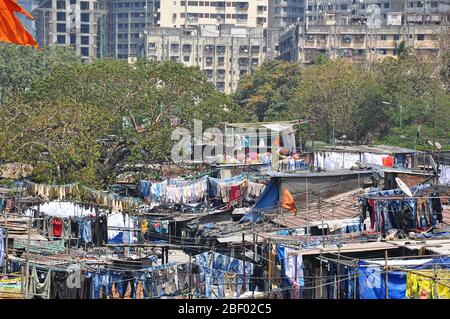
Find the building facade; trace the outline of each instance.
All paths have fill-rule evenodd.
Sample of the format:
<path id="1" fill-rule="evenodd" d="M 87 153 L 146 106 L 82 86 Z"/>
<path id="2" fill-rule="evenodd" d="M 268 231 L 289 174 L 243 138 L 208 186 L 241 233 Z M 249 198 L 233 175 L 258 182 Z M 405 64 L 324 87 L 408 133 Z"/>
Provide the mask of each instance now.
<path id="1" fill-rule="evenodd" d="M 108 11 L 106 19 L 105 28 L 106 56 L 119 59 L 126 59 L 137 56 L 142 53 L 144 41 L 144 33 L 147 27 L 159 25 L 159 12 L 160 0 L 106 0 L 105 7 Z"/>
<path id="2" fill-rule="evenodd" d="M 35 21 L 27 18 L 26 16 L 19 14 L 17 16 L 21 22 L 22 24 L 33 37 L 36 38 L 36 30 Z M 24 8 L 27 12 L 31 13 L 38 6 L 37 1 L 38 0 L 18 0 L 17 3 Z"/>
<path id="3" fill-rule="evenodd" d="M 161 27 L 185 28 L 198 25 L 219 24 L 232 24 L 243 27 L 254 27 L 267 28 L 268 24 L 268 6 L 269 0 L 238 1 L 236 0 L 199 1 L 171 0 L 161 2 Z"/>
<path id="4" fill-rule="evenodd" d="M 86 61 L 91 61 L 99 55 L 99 49 L 102 45 L 102 40 L 99 36 L 99 21 L 105 14 L 100 5 L 100 0 L 40 0 L 37 7 L 32 11 L 35 18 L 36 34 L 36 39 L 41 47 L 50 47 L 60 45 L 64 45 L 71 46 L 82 59 Z"/>
<path id="5" fill-rule="evenodd" d="M 201 25 L 208 25 L 231 24 L 239 27 L 258 28 L 264 29 L 268 40 L 267 57 L 269 59 L 275 58 L 278 54 L 278 46 L 279 36 L 284 28 L 292 24 L 303 20 L 304 12 L 304 0 L 240 0 L 196 1 L 173 0 L 161 2 L 161 16 L 160 23 L 161 27 L 173 27 L 178 28 L 182 27 L 186 28 Z"/>
<path id="6" fill-rule="evenodd" d="M 426 60 L 433 60 L 440 56 L 448 49 L 449 41 L 449 0 L 434 1 L 425 3 L 417 8 L 417 1 L 400 1 L 394 0 L 376 4 L 366 0 L 365 3 L 344 6 L 341 2 L 335 11 L 324 11 L 319 15 L 315 15 L 315 7 L 309 6 L 305 17 L 305 21 L 289 27 L 280 35 L 280 58 L 289 61 L 299 61 L 306 64 L 313 63 L 321 54 L 333 59 L 340 58 L 347 58 L 352 60 L 371 61 L 379 61 L 388 56 L 396 56 L 398 46 L 402 41 L 418 56 Z M 317 10 L 325 9 L 318 5 Z"/>
<path id="7" fill-rule="evenodd" d="M 198 67 L 203 71 L 210 82 L 214 83 L 218 90 L 229 94 L 236 90 L 240 77 L 248 74 L 257 67 L 265 60 L 267 39 L 264 35 L 264 30 L 259 28 L 237 27 L 233 25 L 221 25 L 219 26 L 204 26 L 184 28 L 165 28 L 159 27 L 149 28 L 147 55 L 148 59 L 156 61 L 176 61 L 188 66 Z"/>

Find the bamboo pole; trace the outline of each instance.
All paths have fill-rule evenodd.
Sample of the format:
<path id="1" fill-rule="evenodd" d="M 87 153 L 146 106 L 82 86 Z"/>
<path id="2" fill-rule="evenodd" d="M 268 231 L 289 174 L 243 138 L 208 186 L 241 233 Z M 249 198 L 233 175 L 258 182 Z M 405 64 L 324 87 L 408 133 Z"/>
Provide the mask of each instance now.
<path id="1" fill-rule="evenodd" d="M 389 251 L 385 250 L 385 295 L 386 293 L 385 298 L 388 299 L 389 299 L 388 294 L 389 293 L 388 286 L 388 252 Z"/>
<path id="2" fill-rule="evenodd" d="M 31 220 L 32 218 L 30 216 L 28 223 L 28 234 L 27 238 L 26 255 L 25 279 L 26 281 L 25 290 L 26 288 L 25 295 L 25 299 L 28 299 L 29 278 L 29 257 L 30 243 L 31 237 L 30 239 L 31 231 Z"/>

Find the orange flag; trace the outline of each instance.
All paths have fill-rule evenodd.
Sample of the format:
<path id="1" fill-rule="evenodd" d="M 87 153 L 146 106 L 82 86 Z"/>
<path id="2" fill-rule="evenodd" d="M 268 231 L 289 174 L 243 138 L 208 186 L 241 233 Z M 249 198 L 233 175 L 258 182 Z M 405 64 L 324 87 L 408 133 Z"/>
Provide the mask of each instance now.
<path id="1" fill-rule="evenodd" d="M 282 207 L 289 210 L 295 214 L 297 213 L 297 208 L 293 197 L 291 193 L 289 192 L 288 188 L 284 188 L 282 194 Z"/>
<path id="2" fill-rule="evenodd" d="M 0 0 L 0 42 L 6 42 L 13 43 L 21 45 L 29 45 L 33 46 L 37 48 L 38 44 L 31 34 L 27 32 L 27 31 L 20 21 L 15 15 L 14 13 L 20 13 L 25 15 L 30 19 L 35 19 L 31 15 L 13 0 Z"/>

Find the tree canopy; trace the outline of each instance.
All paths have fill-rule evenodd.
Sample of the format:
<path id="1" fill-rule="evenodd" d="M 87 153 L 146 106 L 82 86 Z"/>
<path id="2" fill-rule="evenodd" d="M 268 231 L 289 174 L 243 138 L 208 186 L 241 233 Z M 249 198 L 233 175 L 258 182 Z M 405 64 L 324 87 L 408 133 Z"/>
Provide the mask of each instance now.
<path id="1" fill-rule="evenodd" d="M 419 148 L 426 149 L 427 140 L 434 136 L 434 124 L 436 120 L 436 138 L 444 147 L 449 148 L 450 129 L 450 103 L 448 69 L 448 57 L 442 64 L 432 64 L 423 62 L 416 57 L 405 53 L 399 58 L 387 58 L 380 62 L 370 64 L 338 60 L 321 59 L 314 65 L 302 67 L 297 63 L 274 61 L 267 62 L 255 72 L 243 79 L 234 97 L 236 102 L 246 108 L 249 113 L 248 118 L 267 121 L 304 119 L 309 122 L 301 127 L 302 136 L 331 143 L 333 137 L 338 138 L 343 136 L 357 143 L 377 143 L 381 142 L 413 148 L 417 128 L 421 126 L 422 138 L 418 141 Z M 406 52 L 406 48 L 402 48 L 402 52 Z"/>
<path id="2" fill-rule="evenodd" d="M 150 62 L 140 61 L 134 65 L 116 60 L 100 60 L 91 64 L 76 62 L 53 65 L 50 72 L 44 72 L 25 90 L 21 89 L 0 108 L 0 120 L 4 123 L 0 136 L 0 157 L 4 162 L 18 161 L 32 164 L 35 168 L 35 179 L 48 182 L 69 182 L 78 181 L 89 185 L 102 186 L 108 184 L 117 174 L 123 165 L 168 160 L 172 146 L 171 135 L 175 118 L 182 127 L 192 128 L 194 119 L 202 120 L 205 127 L 224 121 L 234 121 L 236 108 L 230 98 L 216 91 L 213 85 L 209 83 L 198 68 L 188 68 L 176 62 Z"/>

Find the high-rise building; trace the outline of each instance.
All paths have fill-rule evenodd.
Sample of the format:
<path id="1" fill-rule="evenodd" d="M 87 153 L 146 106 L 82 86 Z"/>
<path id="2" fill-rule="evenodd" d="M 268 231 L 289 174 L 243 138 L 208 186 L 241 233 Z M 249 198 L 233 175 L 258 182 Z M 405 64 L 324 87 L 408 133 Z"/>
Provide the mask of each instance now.
<path id="1" fill-rule="evenodd" d="M 106 13 L 101 9 L 100 0 L 38 0 L 38 6 L 32 11 L 35 17 L 36 33 L 36 39 L 41 47 L 50 47 L 60 45 L 67 45 L 73 47 L 78 55 L 87 61 L 91 61 L 97 57 L 99 53 L 99 20 Z"/>
<path id="2" fill-rule="evenodd" d="M 160 23 L 161 27 L 189 27 L 201 25 L 211 25 L 230 24 L 241 27 L 260 28 L 264 29 L 267 34 L 268 43 L 267 58 L 270 59 L 275 58 L 278 54 L 277 49 L 278 37 L 282 30 L 289 25 L 303 19 L 304 11 L 303 0 L 248 0 L 244 1 L 232 0 L 202 1 L 167 0 L 161 2 L 161 16 Z"/>
<path id="3" fill-rule="evenodd" d="M 401 41 L 418 56 L 425 60 L 433 61 L 444 54 L 450 44 L 450 0 L 417 1 L 405 0 L 386 0 L 382 3 L 371 0 L 356 1 L 352 0 L 333 0 L 325 6 L 314 0 L 309 0 L 304 22 L 289 27 L 280 35 L 280 55 L 282 59 L 289 61 L 299 61 L 306 64 L 314 62 L 320 54 L 334 59 L 343 58 L 373 62 L 381 60 L 388 56 L 396 56 Z"/>
<path id="4" fill-rule="evenodd" d="M 160 0 L 106 0 L 105 6 L 108 11 L 105 28 L 106 48 L 106 56 L 122 59 L 139 55 L 143 49 L 144 40 L 146 27 L 159 25 L 159 10 Z"/>
<path id="5" fill-rule="evenodd" d="M 193 26 L 197 25 L 220 24 L 231 24 L 244 27 L 257 27 L 266 28 L 268 20 L 268 4 L 269 0 L 252 0 L 243 1 L 229 0 L 207 1 L 166 0 L 161 2 L 161 27 L 172 27 L 176 28 Z"/>
<path id="6" fill-rule="evenodd" d="M 205 26 L 182 28 L 165 28 L 159 27 L 149 28 L 148 39 L 147 57 L 151 60 L 160 61 L 176 61 L 188 66 L 195 66 L 203 70 L 208 80 L 213 83 L 219 91 L 230 93 L 236 90 L 240 77 L 249 73 L 256 68 L 265 60 L 266 52 L 266 37 L 263 29 L 259 28 L 237 27 L 233 25 L 222 25 L 218 27 L 209 25 Z"/>
<path id="7" fill-rule="evenodd" d="M 25 16 L 21 14 L 18 14 L 17 17 L 18 17 L 22 24 L 33 37 L 36 38 L 36 33 L 35 20 L 32 20 Z M 24 8 L 27 12 L 31 13 L 37 6 L 37 1 L 35 0 L 18 0 L 17 3 Z"/>

